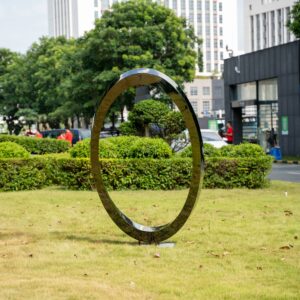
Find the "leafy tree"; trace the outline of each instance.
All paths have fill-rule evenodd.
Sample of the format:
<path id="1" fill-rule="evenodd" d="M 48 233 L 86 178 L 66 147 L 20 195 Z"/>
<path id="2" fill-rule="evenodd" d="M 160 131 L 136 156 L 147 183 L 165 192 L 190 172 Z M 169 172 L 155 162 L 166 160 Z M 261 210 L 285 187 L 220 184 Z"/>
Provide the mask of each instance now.
<path id="1" fill-rule="evenodd" d="M 298 38 L 300 38 L 300 1 L 297 1 L 294 5 L 291 11 L 289 21 L 288 19 L 287 25 L 288 29 Z"/>
<path id="2" fill-rule="evenodd" d="M 136 103 L 132 110 L 129 114 L 128 119 L 139 134 L 145 136 L 150 136 L 150 130 L 149 125 L 151 124 L 159 127 L 160 121 L 169 111 L 169 109 L 167 105 L 158 101 L 152 100 L 146 100 Z"/>
<path id="3" fill-rule="evenodd" d="M 26 54 L 15 59 L 14 63 L 9 66 L 5 75 L 3 75 L 1 84 L 4 98 L 3 104 L 6 108 L 6 114 L 13 118 L 21 113 L 17 113 L 19 109 L 26 109 L 34 114 L 47 115 L 47 121 L 51 127 L 58 127 L 61 121 L 65 121 L 68 117 L 72 115 L 72 109 L 62 111 L 60 108 L 66 101 L 66 96 L 61 85 L 64 78 L 69 76 L 70 71 L 65 62 L 67 55 L 74 50 L 74 41 L 65 39 L 64 37 L 54 38 L 43 37 L 36 43 L 34 43 Z"/>
<path id="4" fill-rule="evenodd" d="M 114 4 L 112 10 L 104 13 L 101 19 L 96 21 L 95 28 L 86 34 L 78 43 L 79 50 L 76 54 L 81 63 L 77 72 L 73 74 L 70 88 L 84 103 L 84 107 L 91 110 L 91 116 L 94 111 L 94 107 L 101 94 L 105 91 L 110 82 L 116 78 L 122 73 L 131 69 L 145 67 L 157 69 L 170 76 L 179 83 L 186 81 L 192 81 L 195 75 L 195 67 L 197 59 L 197 54 L 193 48 L 195 44 L 200 42 L 194 34 L 192 27 L 186 27 L 186 21 L 176 16 L 173 11 L 150 0 L 130 0 L 128 1 Z M 125 101 L 121 101 L 121 112 Z"/>
<path id="5" fill-rule="evenodd" d="M 181 112 L 177 111 L 170 111 L 160 119 L 160 125 L 162 128 L 163 137 L 167 142 L 171 146 L 174 141 L 178 140 L 183 131 L 186 129 L 185 123 L 182 116 Z M 179 145 L 175 144 L 174 145 L 173 150 L 178 150 Z"/>

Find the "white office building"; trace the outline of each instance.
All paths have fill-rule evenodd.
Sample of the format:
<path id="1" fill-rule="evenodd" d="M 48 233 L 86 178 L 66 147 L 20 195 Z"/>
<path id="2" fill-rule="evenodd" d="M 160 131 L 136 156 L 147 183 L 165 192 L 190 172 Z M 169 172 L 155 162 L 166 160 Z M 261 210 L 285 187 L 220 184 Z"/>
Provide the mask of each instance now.
<path id="1" fill-rule="evenodd" d="M 47 0 L 48 12 L 48 22 L 49 36 L 55 37 L 60 36 L 64 36 L 68 38 L 72 37 L 77 38 L 83 35 L 85 31 L 92 29 L 94 25 L 94 17 L 93 0 Z"/>
<path id="2" fill-rule="evenodd" d="M 295 4 L 296 0 L 244 0 L 244 23 L 240 25 L 243 29 L 239 37 L 243 42 L 245 52 L 251 52 L 286 43 L 295 40 L 295 37 L 289 31 L 286 26 L 292 6 Z"/>

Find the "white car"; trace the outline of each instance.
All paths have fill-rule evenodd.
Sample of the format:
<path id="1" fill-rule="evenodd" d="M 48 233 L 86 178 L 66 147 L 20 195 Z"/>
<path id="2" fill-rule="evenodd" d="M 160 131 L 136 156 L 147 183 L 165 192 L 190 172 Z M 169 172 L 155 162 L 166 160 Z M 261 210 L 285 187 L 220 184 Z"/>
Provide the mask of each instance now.
<path id="1" fill-rule="evenodd" d="M 211 144 L 212 145 L 216 148 L 220 148 L 227 145 L 227 144 L 220 136 L 217 131 L 212 130 L 208 129 L 201 129 L 201 133 L 203 141 L 203 143 Z"/>

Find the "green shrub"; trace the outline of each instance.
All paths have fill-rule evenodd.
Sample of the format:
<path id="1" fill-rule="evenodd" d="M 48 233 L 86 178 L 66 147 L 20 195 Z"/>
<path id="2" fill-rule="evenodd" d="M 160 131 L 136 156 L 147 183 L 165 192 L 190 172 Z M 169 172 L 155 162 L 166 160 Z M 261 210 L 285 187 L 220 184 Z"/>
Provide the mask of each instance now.
<path id="1" fill-rule="evenodd" d="M 69 142 L 63 140 L 59 140 L 44 138 L 41 139 L 32 137 L 17 136 L 9 135 L 0 135 L 0 143 L 3 142 L 14 142 L 24 147 L 29 153 L 34 154 L 60 153 L 68 151 L 68 150 L 70 146 Z"/>
<path id="2" fill-rule="evenodd" d="M 0 159 L 0 190 L 6 191 L 13 190 L 36 189 L 51 185 L 61 185 L 71 189 L 90 190 L 94 186 L 89 159 L 74 159 L 46 157 L 48 158 L 38 157 L 26 159 Z M 192 162 L 190 158 L 172 158 L 170 159 L 104 159 L 100 160 L 102 176 L 107 189 L 112 190 L 135 189 L 160 189 L 164 190 L 188 188 L 190 183 Z M 262 157 L 248 158 L 229 158 L 215 157 L 206 159 L 204 181 L 203 186 L 207 188 L 261 188 L 267 186 L 269 181 L 266 177 L 271 168 L 272 162 L 272 157 L 266 155 Z"/>
<path id="3" fill-rule="evenodd" d="M 30 190 L 39 189 L 46 186 L 51 184 L 47 177 L 46 172 L 46 159 L 37 159 L 30 158 L 28 159 L 0 159 L 0 169 L 2 170 L 0 173 L 0 191 L 7 191 Z"/>
<path id="4" fill-rule="evenodd" d="M 181 151 L 177 153 L 177 156 L 184 158 L 191 158 L 192 156 L 192 149 L 191 145 L 190 145 L 186 147 Z"/>
<path id="5" fill-rule="evenodd" d="M 0 158 L 28 158 L 30 155 L 28 151 L 25 148 L 18 144 L 13 142 L 1 142 L 0 145 Z"/>
<path id="6" fill-rule="evenodd" d="M 206 159 L 204 182 L 203 186 L 207 188 L 239 188 L 243 187 L 250 188 L 262 188 L 268 185 L 269 181 L 266 176 L 270 172 L 272 165 L 272 157 L 265 155 L 261 157 L 244 157 L 234 158 L 214 157 Z"/>
<path id="7" fill-rule="evenodd" d="M 205 143 L 203 147 L 204 153 L 205 158 L 210 157 L 220 156 L 220 152 L 217 148 L 210 144 Z M 192 157 L 192 149 L 191 145 L 189 145 L 182 151 L 177 154 L 181 157 Z"/>
<path id="8" fill-rule="evenodd" d="M 130 136 L 121 136 L 117 137 L 113 137 L 109 138 L 101 139 L 99 143 L 99 157 L 102 158 L 166 158 L 171 157 L 172 153 L 171 149 L 165 141 L 161 139 L 146 138 L 142 137 Z M 79 142 L 70 149 L 70 153 L 71 157 L 76 158 L 85 158 L 90 157 L 90 139 L 86 139 L 80 142 Z"/>
<path id="9" fill-rule="evenodd" d="M 133 125 L 132 123 L 127 121 L 128 122 L 124 122 L 120 124 L 119 128 L 118 128 L 121 134 L 125 136 L 129 136 L 137 134 L 136 130 Z"/>
<path id="10" fill-rule="evenodd" d="M 149 138 L 145 137 L 143 138 L 135 139 L 129 149 L 128 157 L 131 158 L 153 158 L 157 159 L 164 158 L 170 158 L 172 155 L 172 151 L 170 147 L 164 140 L 157 138 Z"/>

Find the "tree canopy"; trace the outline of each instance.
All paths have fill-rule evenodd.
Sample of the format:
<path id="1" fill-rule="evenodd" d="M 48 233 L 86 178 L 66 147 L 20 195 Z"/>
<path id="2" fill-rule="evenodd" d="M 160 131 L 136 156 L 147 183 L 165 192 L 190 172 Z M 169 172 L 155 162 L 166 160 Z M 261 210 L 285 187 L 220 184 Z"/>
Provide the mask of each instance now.
<path id="1" fill-rule="evenodd" d="M 291 11 L 289 21 L 288 19 L 287 25 L 288 29 L 297 37 L 295 38 L 300 38 L 300 1 L 297 1 L 294 5 Z"/>
<path id="2" fill-rule="evenodd" d="M 154 68 L 173 78 L 177 83 L 181 84 L 185 81 L 192 81 L 195 75 L 196 62 L 201 63 L 201 55 L 193 49 L 202 42 L 194 34 L 193 29 L 189 27 L 184 19 L 177 17 L 173 11 L 150 0 L 130 0 L 125 2 L 115 3 L 112 10 L 105 11 L 102 17 L 96 21 L 95 28 L 77 40 L 68 40 L 63 37 L 53 38 L 43 37 L 37 42 L 32 45 L 25 55 L 20 55 L 5 49 L 0 49 L 0 113 L 10 116 L 11 120 L 19 117 L 21 112 L 27 112 L 28 122 L 32 122 L 32 116 L 38 115 L 39 122 L 48 123 L 51 127 L 55 127 L 69 119 L 84 118 L 87 126 L 95 111 L 95 105 L 112 80 L 128 70 L 138 68 Z M 114 120 L 118 114 L 122 115 L 125 104 L 130 110 L 133 104 L 135 90 L 131 89 L 119 97 L 108 116 Z"/>

